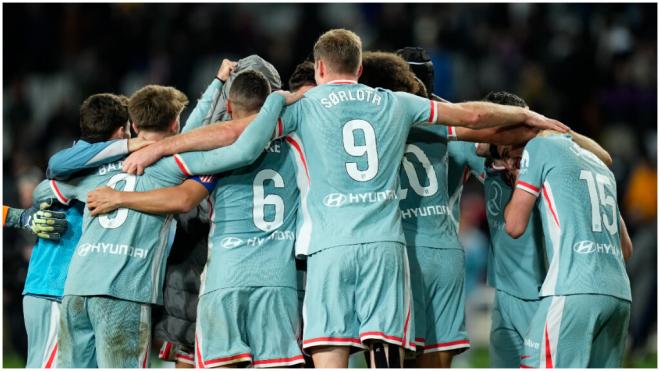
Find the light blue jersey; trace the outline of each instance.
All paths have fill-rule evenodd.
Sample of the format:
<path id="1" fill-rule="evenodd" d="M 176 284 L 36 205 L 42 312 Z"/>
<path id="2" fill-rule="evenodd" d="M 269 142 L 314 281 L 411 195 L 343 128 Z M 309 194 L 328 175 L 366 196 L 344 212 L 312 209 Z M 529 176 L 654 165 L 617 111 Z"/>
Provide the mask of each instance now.
<path id="1" fill-rule="evenodd" d="M 487 167 L 485 171 L 484 189 L 487 217 L 491 240 L 489 252 L 487 269 L 489 285 L 510 295 L 527 300 L 537 300 L 539 296 L 539 291 L 546 272 L 544 252 L 544 239 L 540 216 L 536 209 L 532 212 L 528 226 L 524 234 L 515 240 L 507 234 L 504 227 L 504 210 L 514 190 L 504 181 L 504 170 Z"/>
<path id="2" fill-rule="evenodd" d="M 448 128 L 444 126 L 431 126 L 411 129 L 408 137 L 400 174 L 401 181 L 400 206 L 405 237 L 408 246 L 419 246 L 448 249 L 462 249 L 457 233 L 456 226 L 452 219 L 447 189 L 448 157 Z"/>
<path id="3" fill-rule="evenodd" d="M 107 163 L 120 160 L 128 154 L 128 140 L 124 139 L 93 143 L 80 139 L 74 143 L 72 147 L 59 151 L 50 158 L 48 163 L 47 174 L 47 179 L 65 180 L 70 179 L 74 174 L 83 170 L 91 170 Z"/>
<path id="4" fill-rule="evenodd" d="M 565 134 L 546 137 L 537 137 L 528 142 L 520 162 L 520 176 L 515 186 L 539 198 L 536 205 L 541 215 L 549 264 L 548 272 L 541 290 L 541 296 L 580 294 L 604 294 L 631 301 L 630 283 L 625 269 L 620 240 L 619 212 L 616 199 L 616 183 L 612 172 L 594 155 L 578 146 Z"/>
<path id="5" fill-rule="evenodd" d="M 309 182 L 301 190 L 302 224 L 296 249 L 297 254 L 308 255 L 329 247 L 386 241 L 405 243 L 398 200 L 399 180 L 399 170 L 409 130 L 412 125 L 437 122 L 438 114 L 437 103 L 410 94 L 372 88 L 350 81 L 337 81 L 317 86 L 306 93 L 305 98 L 286 108 L 283 112 L 276 136 L 290 135 L 300 156 L 300 171 L 308 176 Z"/>
<path id="6" fill-rule="evenodd" d="M 83 231 L 70 265 L 63 295 L 97 296 L 105 295 L 127 300 L 146 303 L 162 303 L 162 285 L 165 267 L 165 262 L 173 236 L 174 228 L 171 216 L 154 215 L 121 208 L 112 213 L 93 218 L 86 209 L 83 220 Z M 74 179 L 68 183 L 53 180 L 46 184 L 42 183 L 34 192 L 34 199 L 37 203 L 42 199 L 55 197 L 66 206 L 73 198 L 86 203 L 87 193 L 100 186 L 109 186 L 119 190 L 130 191 L 145 191 L 180 184 L 186 177 L 172 157 L 162 160 L 146 170 L 144 175 L 136 176 L 123 173 L 121 161 L 99 167 L 92 174 Z"/>
<path id="7" fill-rule="evenodd" d="M 211 217 L 212 225 L 209 234 L 209 255 L 202 281 L 201 295 L 223 288 L 276 286 L 297 289 L 294 249 L 298 200 L 298 190 L 296 186 L 296 175 L 290 146 L 283 139 L 272 142 L 262 155 L 252 165 L 219 175 L 218 183 L 210 198 L 213 205 L 213 211 Z"/>
<path id="8" fill-rule="evenodd" d="M 483 158 L 477 155 L 475 143 L 460 141 L 453 141 L 448 144 L 449 161 L 448 174 L 448 182 L 449 205 L 457 231 L 460 220 L 460 203 L 462 194 L 463 186 L 471 174 L 479 180 L 483 182 L 484 171 Z M 450 130 L 455 131 L 455 128 L 450 127 Z"/>

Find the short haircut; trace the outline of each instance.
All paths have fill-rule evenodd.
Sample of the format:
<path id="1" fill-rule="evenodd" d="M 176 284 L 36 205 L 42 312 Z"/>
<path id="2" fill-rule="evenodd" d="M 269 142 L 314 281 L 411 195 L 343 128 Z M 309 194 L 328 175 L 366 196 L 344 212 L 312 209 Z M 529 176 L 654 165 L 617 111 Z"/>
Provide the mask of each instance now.
<path id="1" fill-rule="evenodd" d="M 314 60 L 323 59 L 329 69 L 336 73 L 349 74 L 357 73 L 361 62 L 362 52 L 362 44 L 359 36 L 351 31 L 344 29 L 333 29 L 322 34 L 315 44 L 313 50 Z"/>
<path id="2" fill-rule="evenodd" d="M 360 77 L 359 82 L 372 87 L 379 87 L 395 91 L 403 91 L 423 97 L 427 97 L 427 93 L 423 84 L 414 74 L 405 60 L 393 53 L 385 52 L 365 52 L 363 56 L 363 71 Z"/>
<path id="3" fill-rule="evenodd" d="M 306 85 L 316 85 L 314 67 L 314 63 L 310 61 L 306 61 L 297 65 L 295 69 L 288 82 L 289 90 L 293 92 L 297 90 Z"/>
<path id="4" fill-rule="evenodd" d="M 126 100 L 120 96 L 107 93 L 93 95 L 87 98 L 80 107 L 80 119 L 81 139 L 91 143 L 99 142 L 108 140 L 117 129 L 126 125 L 129 119 L 128 109 Z"/>
<path id="5" fill-rule="evenodd" d="M 514 94 L 504 91 L 500 91 L 494 92 L 492 91 L 487 94 L 483 100 L 486 101 L 498 104 L 505 105 L 523 107 L 527 107 L 528 105 L 525 100 L 518 96 Z"/>
<path id="6" fill-rule="evenodd" d="M 261 72 L 254 70 L 247 70 L 237 75 L 232 83 L 231 87 L 228 94 L 228 98 L 233 105 L 247 112 L 257 112 L 264 103 L 271 91 L 268 81 Z"/>
<path id="7" fill-rule="evenodd" d="M 172 122 L 177 118 L 188 103 L 188 99 L 185 94 L 175 88 L 157 85 L 147 85 L 134 93 L 129 99 L 128 109 L 132 121 L 137 129 L 159 132 L 166 131 Z"/>

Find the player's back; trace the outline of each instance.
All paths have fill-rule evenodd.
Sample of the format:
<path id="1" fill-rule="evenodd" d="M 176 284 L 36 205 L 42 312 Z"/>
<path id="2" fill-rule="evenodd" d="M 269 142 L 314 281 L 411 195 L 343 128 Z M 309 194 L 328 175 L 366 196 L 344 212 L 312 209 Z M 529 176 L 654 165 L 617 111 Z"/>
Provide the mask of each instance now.
<path id="1" fill-rule="evenodd" d="M 162 303 L 162 284 L 166 259 L 173 236 L 174 228 L 172 215 L 153 215 L 122 208 L 110 213 L 93 218 L 86 208 L 83 219 L 83 231 L 71 261 L 64 291 L 64 295 L 107 295 L 126 300 L 149 303 Z M 88 175 L 67 183 L 51 181 L 51 191 L 66 199 L 73 198 L 86 201 L 87 193 L 101 186 L 109 186 L 115 189 L 125 191 L 146 191 L 178 184 L 185 178 L 172 159 L 167 158 L 147 169 L 142 176 L 130 175 L 122 172 L 122 162 L 120 161 L 101 166 Z"/>
<path id="2" fill-rule="evenodd" d="M 209 244 L 210 251 L 200 293 L 204 294 L 222 288 L 254 286 L 273 286 L 297 288 L 294 252 L 298 198 L 299 193 L 296 184 L 296 175 L 290 146 L 283 140 L 277 140 L 272 142 L 262 155 L 252 165 L 221 174 L 216 187 L 210 198 L 213 210 Z"/>
<path id="3" fill-rule="evenodd" d="M 403 93 L 398 93 L 349 82 L 336 82 L 318 86 L 306 93 L 305 98 L 284 110 L 282 118 L 285 131 L 293 131 L 290 137 L 297 151 L 302 173 L 309 175 L 309 182 L 301 188 L 301 204 L 303 217 L 297 254 L 309 254 L 333 246 L 385 241 L 404 242 L 398 206 L 399 170 L 409 128 L 414 123 L 428 122 L 432 116 L 430 101 Z M 294 121 L 293 125 L 286 121 Z"/>
<path id="4" fill-rule="evenodd" d="M 619 213 L 616 197 L 616 183 L 612 172 L 594 155 L 578 146 L 568 136 L 556 135 L 547 137 L 537 137 L 527 144 L 521 160 L 521 175 L 517 187 L 528 187 L 540 194 L 540 207 L 549 263 L 548 272 L 541 291 L 541 296 L 586 293 L 607 294 L 627 300 L 631 299 L 629 279 L 626 272 L 621 248 L 619 226 Z M 543 184 L 531 184 L 535 178 L 544 179 Z M 541 162 L 541 167 L 535 163 L 531 167 L 532 162 Z"/>
<path id="5" fill-rule="evenodd" d="M 400 199 L 400 206 L 405 237 L 408 246 L 420 246 L 449 249 L 462 249 L 458 237 L 456 227 L 452 219 L 447 186 L 448 166 L 448 141 L 447 126 L 431 126 L 422 128 L 414 128 L 410 130 L 400 171 L 401 186 Z"/>

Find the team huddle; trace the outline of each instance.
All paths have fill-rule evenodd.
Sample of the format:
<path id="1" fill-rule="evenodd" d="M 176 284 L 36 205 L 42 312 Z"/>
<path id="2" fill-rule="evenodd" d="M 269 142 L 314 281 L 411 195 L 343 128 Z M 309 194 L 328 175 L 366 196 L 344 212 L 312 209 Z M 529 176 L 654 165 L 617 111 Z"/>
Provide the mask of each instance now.
<path id="1" fill-rule="evenodd" d="M 610 156 L 597 143 L 528 108 L 523 99 L 506 92 L 491 93 L 482 101 L 450 103 L 433 94 L 432 66 L 419 48 L 405 48 L 396 53 L 363 52 L 360 38 L 350 30 L 334 29 L 323 34 L 313 47 L 314 61 L 299 64 L 284 92 L 277 69 L 257 56 L 223 63 L 181 129 L 179 118 L 189 99 L 174 87 L 147 85 L 128 97 L 95 93 L 81 104 L 81 138 L 75 145 L 54 155 L 49 162 L 48 178 L 34 190 L 34 203 L 65 214 L 69 227 L 57 242 L 40 238 L 33 252 L 24 293 L 24 311 L 29 344 L 28 367 L 148 367 L 152 335 L 163 343 L 159 357 L 176 362 L 178 367 L 348 367 L 350 354 L 363 351 L 370 368 L 451 367 L 452 357 L 471 347 L 465 327 L 464 252 L 458 237 L 461 189 L 471 173 L 483 184 L 491 243 L 487 280 L 496 291 L 490 339 L 491 367 L 621 367 L 630 313 L 631 293 L 624 262 L 633 248 L 618 209 Z M 161 325 L 152 314 L 162 304 L 169 322 Z M 194 317 L 187 326 L 172 319 L 192 310 Z M 199 219 L 210 226 L 201 233 L 189 228 Z M 173 264 L 175 251 L 195 266 Z M 170 280 L 191 280 L 174 292 Z M 138 138 L 129 139 L 131 125 Z"/>

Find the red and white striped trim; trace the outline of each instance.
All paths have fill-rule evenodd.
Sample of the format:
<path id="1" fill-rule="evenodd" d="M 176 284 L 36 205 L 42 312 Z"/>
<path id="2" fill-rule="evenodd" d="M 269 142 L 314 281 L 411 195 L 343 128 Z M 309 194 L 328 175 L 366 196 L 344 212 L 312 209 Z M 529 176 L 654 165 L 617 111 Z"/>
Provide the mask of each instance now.
<path id="1" fill-rule="evenodd" d="M 425 339 L 423 338 L 415 338 L 413 342 L 415 345 L 421 349 L 423 349 L 423 347 L 425 343 Z"/>
<path id="2" fill-rule="evenodd" d="M 456 127 L 452 126 L 448 126 L 447 128 L 448 138 L 450 140 L 456 140 L 457 138 Z"/>
<path id="3" fill-rule="evenodd" d="M 168 341 L 165 341 L 162 346 L 159 352 L 159 359 L 167 361 L 170 361 L 171 352 L 174 344 Z"/>
<path id="4" fill-rule="evenodd" d="M 311 244 L 312 229 L 313 227 L 308 205 L 308 198 L 310 186 L 310 179 L 307 170 L 307 163 L 305 157 L 304 146 L 297 134 L 291 133 L 285 139 L 290 146 L 294 149 L 294 160 L 296 172 L 296 181 L 300 194 L 300 209 L 302 217 L 297 232 L 295 244 L 295 252 L 296 256 L 307 255 Z"/>
<path id="5" fill-rule="evenodd" d="M 175 161 L 184 175 L 188 177 L 192 176 L 192 174 L 188 167 L 182 158 L 179 154 L 176 154 L 172 157 L 174 157 Z"/>
<path id="6" fill-rule="evenodd" d="M 252 357 L 250 353 L 243 353 L 237 354 L 232 356 L 226 357 L 217 358 L 209 360 L 205 360 L 203 363 L 205 368 L 210 368 L 239 363 L 244 362 L 252 362 Z"/>
<path id="7" fill-rule="evenodd" d="M 182 353 L 177 353 L 176 357 L 175 358 L 176 362 L 181 363 L 192 365 L 194 366 L 195 365 L 194 361 L 194 357 L 195 356 Z"/>
<path id="8" fill-rule="evenodd" d="M 466 339 L 462 340 L 429 345 L 424 345 L 423 349 L 423 353 L 429 353 L 441 351 L 453 350 L 455 349 L 470 348 L 470 341 Z"/>
<path id="9" fill-rule="evenodd" d="M 303 354 L 292 357 L 286 358 L 271 359 L 263 360 L 256 360 L 251 363 L 256 368 L 279 367 L 296 365 L 297 364 L 304 364 L 305 362 Z"/>
<path id="10" fill-rule="evenodd" d="M 70 199 L 66 198 L 60 190 L 55 180 L 51 180 L 50 182 L 50 186 L 52 190 L 59 202 L 65 205 L 69 205 L 70 201 Z"/>
<path id="11" fill-rule="evenodd" d="M 334 80 L 332 81 L 326 83 L 328 84 L 357 84 L 358 82 L 354 80 Z"/>
<path id="12" fill-rule="evenodd" d="M 518 180 L 515 187 L 523 190 L 535 196 L 536 197 L 538 197 L 541 191 L 541 189 L 529 183 L 519 180 Z"/>
<path id="13" fill-rule="evenodd" d="M 305 349 L 317 346 L 333 345 L 340 346 L 352 346 L 363 349 L 368 349 L 368 347 L 362 344 L 361 340 L 356 338 L 334 337 L 321 337 L 317 338 L 314 338 L 303 341 L 303 349 Z"/>
<path id="14" fill-rule="evenodd" d="M 197 325 L 197 332 L 195 336 L 195 352 L 196 368 L 205 368 L 205 367 L 202 356 L 201 349 L 200 341 L 199 337 L 200 333 L 199 321 L 196 321 Z"/>
<path id="15" fill-rule="evenodd" d="M 272 140 L 276 139 L 281 138 L 283 134 L 283 124 L 281 116 L 277 121 L 277 125 L 274 131 Z"/>
<path id="16" fill-rule="evenodd" d="M 46 348 L 42 360 L 42 368 L 56 368 L 57 364 L 57 356 L 58 342 L 57 342 L 59 330 L 60 304 L 56 301 L 52 300 L 51 303 L 51 308 L 50 312 L 48 337 L 46 343 Z"/>
<path id="17" fill-rule="evenodd" d="M 548 186 L 547 181 L 543 186 L 543 195 L 547 203 L 547 205 L 549 209 L 558 228 L 560 228 L 560 224 L 556 210 L 556 208 L 553 195 L 549 185 Z"/>
<path id="18" fill-rule="evenodd" d="M 438 107 L 438 102 L 431 100 L 429 100 L 430 104 L 430 112 L 428 122 L 430 124 L 434 124 L 438 122 L 438 112 L 439 108 Z M 448 135 L 449 137 L 449 132 Z"/>
<path id="19" fill-rule="evenodd" d="M 546 317 L 543 340 L 541 348 L 540 361 L 545 368 L 553 368 L 556 363 L 559 337 L 565 302 L 565 296 L 553 296 Z"/>

